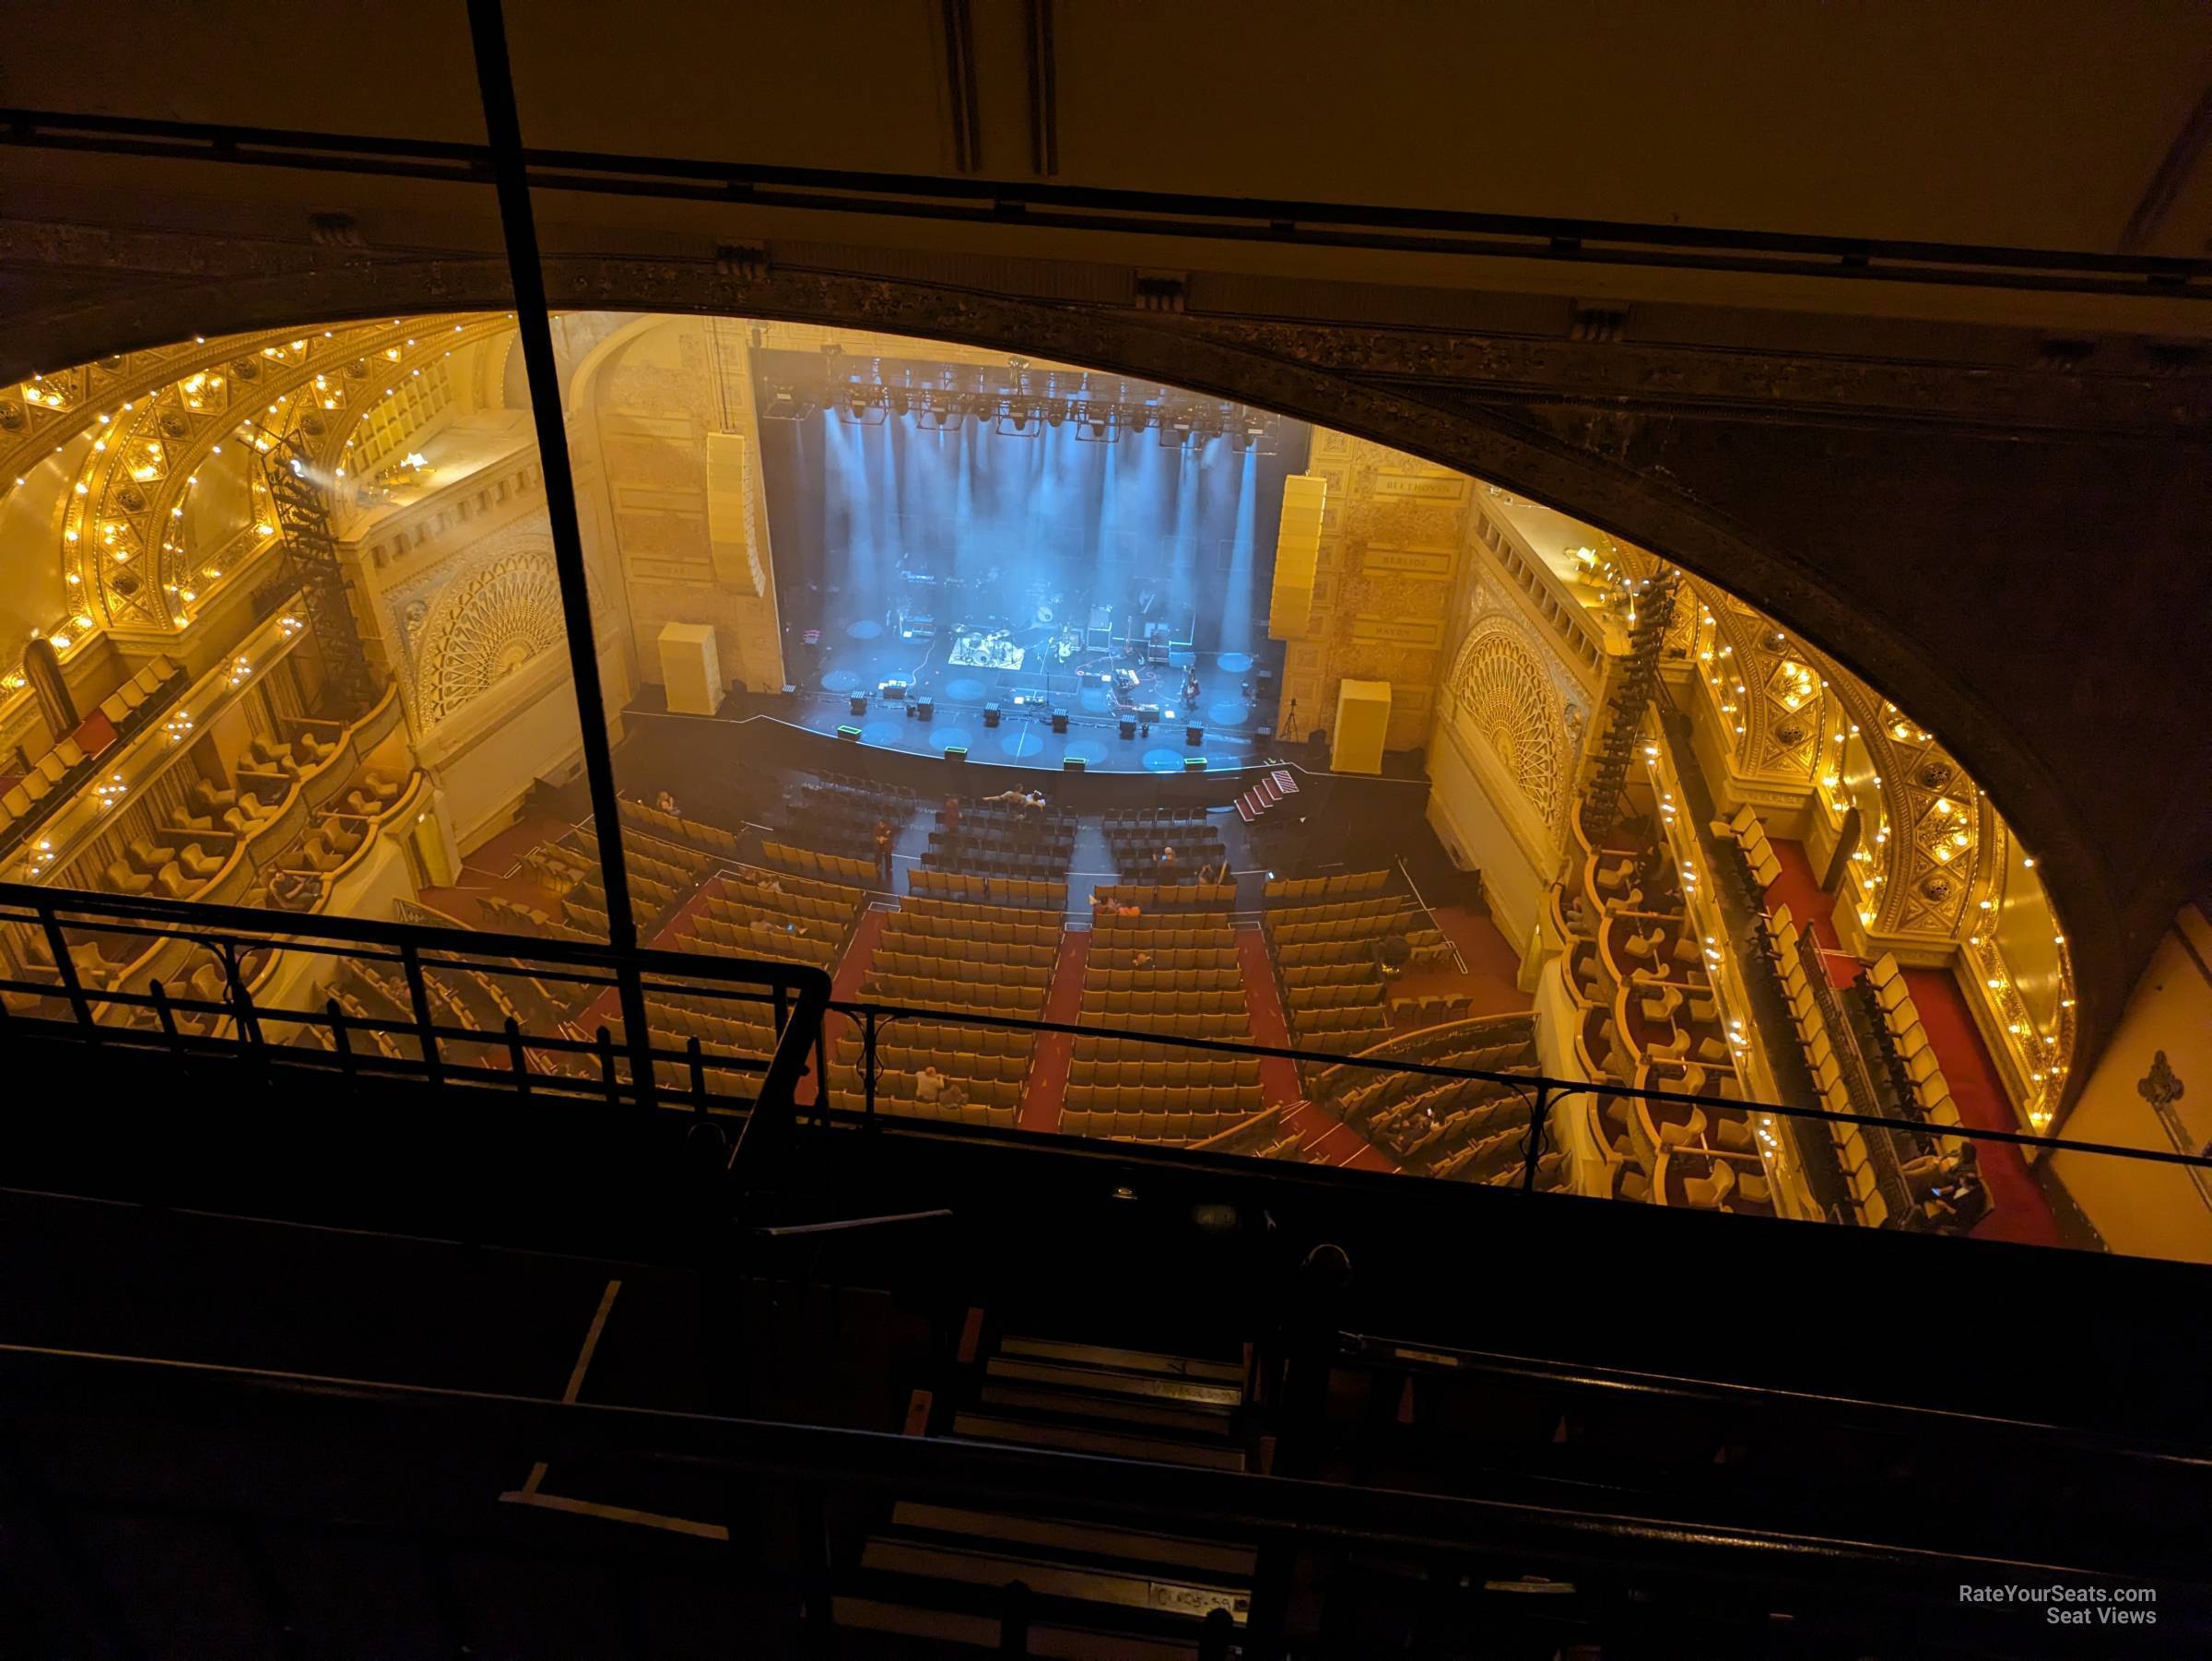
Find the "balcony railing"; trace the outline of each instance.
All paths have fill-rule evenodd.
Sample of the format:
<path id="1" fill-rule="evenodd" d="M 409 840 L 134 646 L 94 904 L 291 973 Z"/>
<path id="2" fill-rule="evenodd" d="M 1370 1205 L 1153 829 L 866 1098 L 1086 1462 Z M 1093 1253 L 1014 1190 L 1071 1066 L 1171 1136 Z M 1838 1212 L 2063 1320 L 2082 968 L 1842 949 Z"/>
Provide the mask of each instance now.
<path id="1" fill-rule="evenodd" d="M 296 917 L 190 903 L 0 884 L 0 987 L 7 1011 L 0 1040 L 39 1039 L 179 1057 L 229 1055 L 314 1077 L 462 1084 L 588 1102 L 685 1112 L 766 1139 L 806 1109 L 826 1124 L 878 1125 L 879 1041 L 898 1021 L 1130 1042 L 1192 1057 L 1253 1057 L 1295 1063 L 1309 1087 L 1322 1074 L 1488 1082 L 1520 1099 L 1529 1112 L 1512 1185 L 1535 1191 L 1544 1154 L 1563 1149 L 1564 1115 L 1618 1100 L 1899 1130 L 1895 1118 L 1473 1067 L 1399 1054 L 1353 1054 L 869 1001 L 833 1000 L 826 973 L 804 965 L 606 947 L 473 930 L 317 916 Z M 708 1049 L 694 1036 L 680 1049 L 654 1043 L 650 1027 L 617 1015 L 658 995 L 709 999 L 774 1035 L 766 1055 Z M 106 985 L 82 972 L 79 960 L 118 937 L 134 960 L 158 940 L 202 952 L 196 984 Z M 1978 1144 L 2084 1153 L 2203 1173 L 2212 1160 L 2188 1153 L 1947 1125 L 1943 1133 Z M 493 992 L 502 979 L 559 991 L 559 997 L 510 1002 L 502 1022 L 466 1024 L 448 982 L 461 975 Z M 827 1030 L 831 1014 L 851 1021 L 861 1035 L 858 1112 L 830 1102 Z M 299 988 L 329 986 L 343 963 L 385 977 L 401 1018 L 381 1017 Z M 1026 1132 L 932 1124 L 957 1134 L 1026 1136 Z"/>

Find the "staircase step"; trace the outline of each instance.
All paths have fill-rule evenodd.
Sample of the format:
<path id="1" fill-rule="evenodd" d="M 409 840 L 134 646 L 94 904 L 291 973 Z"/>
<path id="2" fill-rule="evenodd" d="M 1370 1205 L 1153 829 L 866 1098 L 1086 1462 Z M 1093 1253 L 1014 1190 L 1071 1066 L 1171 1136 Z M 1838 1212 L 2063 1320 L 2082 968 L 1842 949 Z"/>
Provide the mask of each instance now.
<path id="1" fill-rule="evenodd" d="M 938 1609 L 877 1596 L 838 1595 L 831 1599 L 831 1620 L 841 1630 L 897 1634 L 903 1640 L 925 1640 L 995 1654 L 1001 1643 L 1001 1622 L 996 1615 Z M 1027 1654 L 1044 1661 L 1196 1661 L 1197 1642 L 1116 1632 L 1094 1631 L 1031 1620 L 1028 1632 Z M 908 1658 L 923 1653 L 902 1646 L 893 1653 Z"/>
<path id="2" fill-rule="evenodd" d="M 1168 1565 L 1204 1580 L 1250 1581 L 1257 1555 L 1253 1548 L 1077 1521 L 995 1513 L 904 1500 L 894 1504 L 891 1527 L 963 1537 L 1065 1554 Z"/>
<path id="3" fill-rule="evenodd" d="M 1272 779 L 1279 791 L 1286 796 L 1300 794 L 1294 775 L 1287 770 L 1279 770 L 1272 773 Z"/>
<path id="4" fill-rule="evenodd" d="M 1234 1471 L 1243 1471 L 1246 1462 L 1243 1449 L 1217 1443 L 1200 1443 L 1160 1436 L 1139 1436 L 1073 1425 L 1038 1421 L 1008 1415 L 965 1412 L 955 1415 L 953 1431 L 957 1436 Z"/>
<path id="5" fill-rule="evenodd" d="M 1248 1610 L 1249 1591 L 1242 1586 L 1193 1577 L 1058 1561 L 1051 1552 L 977 1549 L 962 1546 L 877 1537 L 863 1547 L 862 1570 L 996 1588 L 1022 1581 L 1035 1596 L 1118 1607 L 1201 1620 L 1215 1608 L 1226 1608 L 1240 1623 Z"/>
<path id="6" fill-rule="evenodd" d="M 1151 1352 L 1092 1344 L 1010 1334 L 1000 1338 L 999 1354 L 1168 1377 L 1232 1384 L 1241 1392 L 1245 1371 L 1241 1361 L 1218 1361 Z"/>
<path id="7" fill-rule="evenodd" d="M 1166 1430 L 1191 1435 L 1225 1435 L 1230 1423 L 1226 1413 L 1203 1411 L 1114 1397 L 1105 1397 L 1023 1385 L 988 1383 L 980 1391 L 978 1399 L 985 1408 L 1010 1409 L 1031 1417 L 1056 1413 L 1073 1418 L 1105 1420 L 1120 1424 Z"/>
<path id="8" fill-rule="evenodd" d="M 1241 1375 L 1236 1383 L 1083 1364 L 1001 1352 L 986 1363 L 986 1373 L 990 1378 L 1049 1385 L 1170 1403 L 1230 1410 L 1242 1404 L 1243 1393 Z"/>

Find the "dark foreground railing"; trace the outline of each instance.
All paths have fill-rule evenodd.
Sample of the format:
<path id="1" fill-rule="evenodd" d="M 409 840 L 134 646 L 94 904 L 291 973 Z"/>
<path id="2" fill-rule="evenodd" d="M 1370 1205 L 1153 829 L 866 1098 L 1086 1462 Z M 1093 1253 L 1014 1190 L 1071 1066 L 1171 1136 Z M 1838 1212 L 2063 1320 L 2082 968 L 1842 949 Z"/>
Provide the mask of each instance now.
<path id="1" fill-rule="evenodd" d="M 1554 1110 L 1572 1103 L 1631 1101 L 1899 1131 L 1896 1118 L 1460 1066 L 1393 1054 L 1352 1054 L 954 1009 L 833 999 L 828 974 L 809 966 L 505 935 L 461 927 L 359 921 L 0 884 L 0 989 L 8 1006 L 6 1032 L 194 1058 L 219 1054 L 350 1079 L 377 1077 L 472 1085 L 628 1106 L 742 1117 L 741 1139 L 774 1134 L 806 1110 L 824 1121 L 878 1125 L 881 1041 L 901 1022 L 1125 1042 L 1191 1056 L 1275 1058 L 1313 1072 L 1492 1083 L 1527 1106 L 1516 1185 L 1533 1192 L 1545 1154 L 1562 1146 Z M 774 1034 L 765 1057 L 689 1038 L 680 1050 L 659 1045 L 633 1021 L 615 1039 L 616 1011 L 658 998 L 705 1000 Z M 1947 1125 L 1925 1136 L 2038 1154 L 2069 1151 L 2201 1173 L 2212 1171 L 2203 1155 Z M 439 1018 L 456 1007 L 437 976 L 504 977 L 549 990 L 535 1023 L 512 1011 L 497 1030 Z M 314 996 L 349 963 L 396 975 L 406 1001 L 396 1019 L 344 1007 L 335 996 Z M 831 1014 L 852 1022 L 861 1037 L 858 1113 L 835 1109 L 830 1099 L 828 1021 Z M 193 962 L 220 967 L 215 995 L 180 984 Z M 88 973 L 79 955 L 116 946 L 100 960 L 132 964 L 123 978 Z"/>

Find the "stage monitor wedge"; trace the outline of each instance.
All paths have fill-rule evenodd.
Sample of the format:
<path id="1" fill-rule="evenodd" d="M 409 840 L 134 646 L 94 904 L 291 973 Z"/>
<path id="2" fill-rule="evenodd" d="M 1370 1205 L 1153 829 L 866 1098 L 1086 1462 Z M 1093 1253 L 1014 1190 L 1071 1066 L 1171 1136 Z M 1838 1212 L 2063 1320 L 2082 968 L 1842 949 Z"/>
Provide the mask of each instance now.
<path id="1" fill-rule="evenodd" d="M 764 596 L 768 584 L 757 512 L 755 470 L 746 434 L 712 431 L 706 435 L 706 504 L 711 555 L 715 583 L 755 597 Z"/>
<path id="2" fill-rule="evenodd" d="M 1286 477 L 1272 583 L 1268 629 L 1270 639 L 1285 641 L 1304 639 L 1311 626 L 1319 549 L 1326 497 L 1326 478 L 1318 474 L 1299 474 Z"/>

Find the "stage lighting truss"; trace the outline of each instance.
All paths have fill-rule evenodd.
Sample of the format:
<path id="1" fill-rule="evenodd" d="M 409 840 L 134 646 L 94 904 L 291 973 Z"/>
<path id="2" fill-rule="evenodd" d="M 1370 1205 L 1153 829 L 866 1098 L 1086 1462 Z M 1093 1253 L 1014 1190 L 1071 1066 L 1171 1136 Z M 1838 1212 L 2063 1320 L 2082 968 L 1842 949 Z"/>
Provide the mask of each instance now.
<path id="1" fill-rule="evenodd" d="M 831 383 L 818 398 L 791 384 L 771 383 L 761 404 L 763 418 L 798 419 L 826 406 L 846 425 L 877 426 L 893 416 L 912 416 L 919 431 L 957 432 L 972 418 L 1001 436 L 1035 439 L 1047 428 L 1070 428 L 1078 442 L 1117 442 L 1127 435 L 1155 430 L 1162 446 L 1199 449 L 1216 439 L 1226 439 L 1232 453 L 1275 454 L 1278 421 L 1273 415 L 1199 395 L 1167 392 L 1153 400 L 1097 396 L 1089 392 L 975 391 L 888 383 L 856 377 Z"/>

